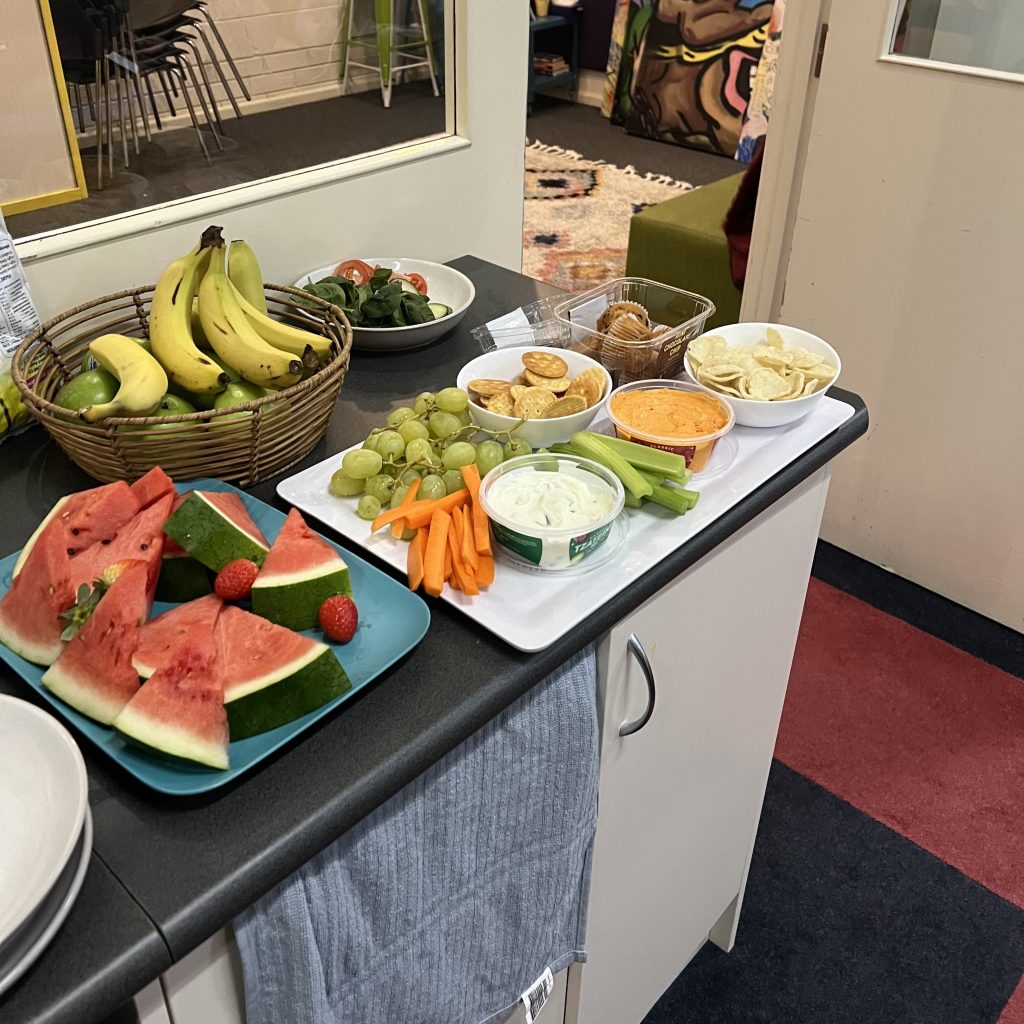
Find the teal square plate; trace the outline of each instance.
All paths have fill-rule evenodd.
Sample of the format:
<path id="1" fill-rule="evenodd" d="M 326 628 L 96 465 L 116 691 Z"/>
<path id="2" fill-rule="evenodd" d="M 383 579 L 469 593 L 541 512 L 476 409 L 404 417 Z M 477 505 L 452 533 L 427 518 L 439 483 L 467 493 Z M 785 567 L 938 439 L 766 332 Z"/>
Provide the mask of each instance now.
<path id="1" fill-rule="evenodd" d="M 359 610 L 360 626 L 353 640 L 345 645 L 331 645 L 353 684 L 349 691 L 303 717 L 266 733 L 230 743 L 230 769 L 223 771 L 165 760 L 127 741 L 109 727 L 97 723 L 69 707 L 42 686 L 43 668 L 27 662 L 0 644 L 0 656 L 67 721 L 133 776 L 154 790 L 171 795 L 190 795 L 210 791 L 233 781 L 323 717 L 332 712 L 418 644 L 429 626 L 430 614 L 424 600 L 363 559 L 325 538 L 345 558 Z M 250 514 L 269 541 L 273 541 L 285 519 L 285 514 L 222 481 L 202 479 L 189 482 L 189 487 L 209 491 L 234 491 L 240 495 Z M 0 560 L 0 598 L 8 591 L 18 552 Z M 154 616 L 175 606 L 157 601 L 152 609 Z M 325 639 L 320 631 L 308 631 L 317 640 Z"/>

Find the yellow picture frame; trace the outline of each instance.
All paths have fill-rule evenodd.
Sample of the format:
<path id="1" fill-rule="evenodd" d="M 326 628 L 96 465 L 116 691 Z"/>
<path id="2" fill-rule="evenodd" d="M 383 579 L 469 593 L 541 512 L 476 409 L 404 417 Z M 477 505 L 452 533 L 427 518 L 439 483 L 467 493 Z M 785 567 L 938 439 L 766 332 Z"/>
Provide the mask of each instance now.
<path id="1" fill-rule="evenodd" d="M 48 0 L 37 0 L 38 7 L 66 139 L 69 169 L 73 184 L 65 188 L 0 202 L 0 209 L 5 217 L 41 209 L 60 204 L 87 198 L 88 192 L 83 165 L 72 118 L 70 100 L 61 67 L 61 61 Z"/>

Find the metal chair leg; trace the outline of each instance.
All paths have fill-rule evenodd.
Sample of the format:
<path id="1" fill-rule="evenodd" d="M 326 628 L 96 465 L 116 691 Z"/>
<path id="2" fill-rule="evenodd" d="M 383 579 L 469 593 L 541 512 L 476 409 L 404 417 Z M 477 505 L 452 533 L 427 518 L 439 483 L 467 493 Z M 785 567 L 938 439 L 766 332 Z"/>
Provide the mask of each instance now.
<path id="1" fill-rule="evenodd" d="M 206 92 L 214 118 L 211 127 L 215 134 L 219 131 L 224 136 L 223 124 L 215 96 L 212 90 L 211 84 L 201 57 L 197 44 L 193 42 L 188 45 L 194 57 L 204 84 Z"/>
<path id="2" fill-rule="evenodd" d="M 103 133 L 104 127 L 102 115 L 103 109 L 102 103 L 98 102 L 93 107 L 91 93 L 87 88 L 87 95 L 89 96 L 90 104 L 93 108 L 97 150 L 97 189 L 103 191 Z M 96 59 L 94 69 L 96 87 L 98 92 L 102 73 L 100 60 Z"/>
<path id="3" fill-rule="evenodd" d="M 189 79 L 196 93 L 198 101 L 215 142 L 219 150 L 223 150 L 223 145 L 217 130 L 216 124 L 209 110 L 195 71 L 190 60 L 182 53 L 182 63 L 187 71 Z"/>
<path id="4" fill-rule="evenodd" d="M 164 93 L 171 117 L 177 116 L 171 96 L 171 89 L 177 97 L 177 90 L 174 83 L 173 76 L 163 69 L 158 72 L 158 77 Z"/>
<path id="5" fill-rule="evenodd" d="M 85 87 L 86 98 L 89 109 L 92 122 L 95 124 L 97 120 L 97 108 L 94 102 L 92 92 L 91 86 L 87 84 Z M 98 83 L 98 76 L 96 80 Z"/>
<path id="6" fill-rule="evenodd" d="M 106 131 L 108 175 L 113 180 L 113 120 L 111 106 L 109 62 L 104 57 L 103 62 L 102 76 L 103 80 L 102 93 Z"/>
<path id="7" fill-rule="evenodd" d="M 204 7 L 200 9 L 204 18 L 210 26 L 225 56 L 235 78 L 246 100 L 250 102 L 252 98 L 242 76 L 240 74 L 231 54 L 226 45 L 214 21 L 207 10 Z"/>
<path id="8" fill-rule="evenodd" d="M 197 119 L 195 109 L 189 95 L 186 81 L 179 65 L 178 71 L 181 78 L 181 94 L 185 101 L 193 126 L 197 132 L 197 136 L 205 158 L 208 164 L 211 164 L 210 156 Z M 173 82 L 173 75 L 171 79 Z"/>
<path id="9" fill-rule="evenodd" d="M 394 0 L 375 0 L 375 25 L 376 29 L 378 65 L 383 106 L 389 109 L 392 90 L 392 61 L 394 38 Z"/>
<path id="10" fill-rule="evenodd" d="M 150 106 L 152 111 L 157 131 L 162 130 L 162 124 L 158 109 L 156 98 L 153 88 L 150 74 L 143 75 L 150 102 Z"/>
<path id="11" fill-rule="evenodd" d="M 130 13 L 127 17 L 127 31 L 123 34 L 127 36 L 128 47 L 134 69 L 132 74 L 135 94 L 147 141 L 153 141 L 142 92 L 141 79 L 141 71 L 139 67 L 132 27 L 131 28 Z"/>
<path id="12" fill-rule="evenodd" d="M 429 21 L 429 13 L 426 7 L 425 0 L 417 0 L 418 11 L 424 38 L 429 72 L 434 96 L 440 96 L 436 75 L 435 59 Z"/>
<path id="13" fill-rule="evenodd" d="M 241 117 L 242 113 L 230 87 L 227 78 L 210 42 L 206 35 L 197 23 L 195 30 L 202 41 L 212 64 L 215 69 L 236 117 Z"/>
<path id="14" fill-rule="evenodd" d="M 342 76 L 341 81 L 341 94 L 346 96 L 349 70 L 349 52 L 351 37 L 354 0 L 343 0 L 344 5 L 342 13 L 342 47 L 340 56 Z"/>

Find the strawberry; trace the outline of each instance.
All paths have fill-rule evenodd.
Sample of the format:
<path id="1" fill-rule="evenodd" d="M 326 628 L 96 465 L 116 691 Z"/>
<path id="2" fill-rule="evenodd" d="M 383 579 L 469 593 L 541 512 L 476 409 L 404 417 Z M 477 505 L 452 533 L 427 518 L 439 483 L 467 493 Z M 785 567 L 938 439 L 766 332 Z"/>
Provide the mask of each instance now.
<path id="1" fill-rule="evenodd" d="M 348 643 L 353 637 L 358 627 L 358 609 L 350 597 L 336 595 L 325 600 L 321 606 L 318 615 L 319 624 L 329 639 L 339 643 Z"/>
<path id="2" fill-rule="evenodd" d="M 217 575 L 214 582 L 214 592 L 224 600 L 237 601 L 248 599 L 251 594 L 252 586 L 259 572 L 258 566 L 252 561 L 245 559 L 238 559 L 227 564 Z"/>

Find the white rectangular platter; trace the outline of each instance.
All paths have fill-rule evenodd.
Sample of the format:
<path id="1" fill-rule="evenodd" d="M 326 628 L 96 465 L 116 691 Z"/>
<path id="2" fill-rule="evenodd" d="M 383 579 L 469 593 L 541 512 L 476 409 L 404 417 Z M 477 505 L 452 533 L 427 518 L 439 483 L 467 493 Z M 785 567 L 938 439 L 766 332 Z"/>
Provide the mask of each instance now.
<path id="1" fill-rule="evenodd" d="M 446 588 L 442 598 L 512 646 L 527 653 L 542 650 L 561 637 L 625 587 L 708 526 L 851 417 L 855 410 L 845 403 L 826 397 L 812 413 L 795 423 L 771 430 L 736 426 L 718 445 L 706 470 L 694 476 L 688 486 L 701 492 L 696 509 L 680 518 L 654 506 L 624 511 L 629 520 L 628 536 L 616 556 L 588 571 L 573 570 L 565 574 L 539 573 L 521 569 L 497 556 L 494 583 L 476 598 Z M 338 453 L 278 484 L 278 495 L 405 575 L 407 546 L 385 529 L 371 536 L 368 523 L 355 515 L 356 500 L 335 498 L 328 493 L 329 477 L 339 468 L 342 454 Z M 590 429 L 611 433 L 607 419 L 597 419 Z"/>

